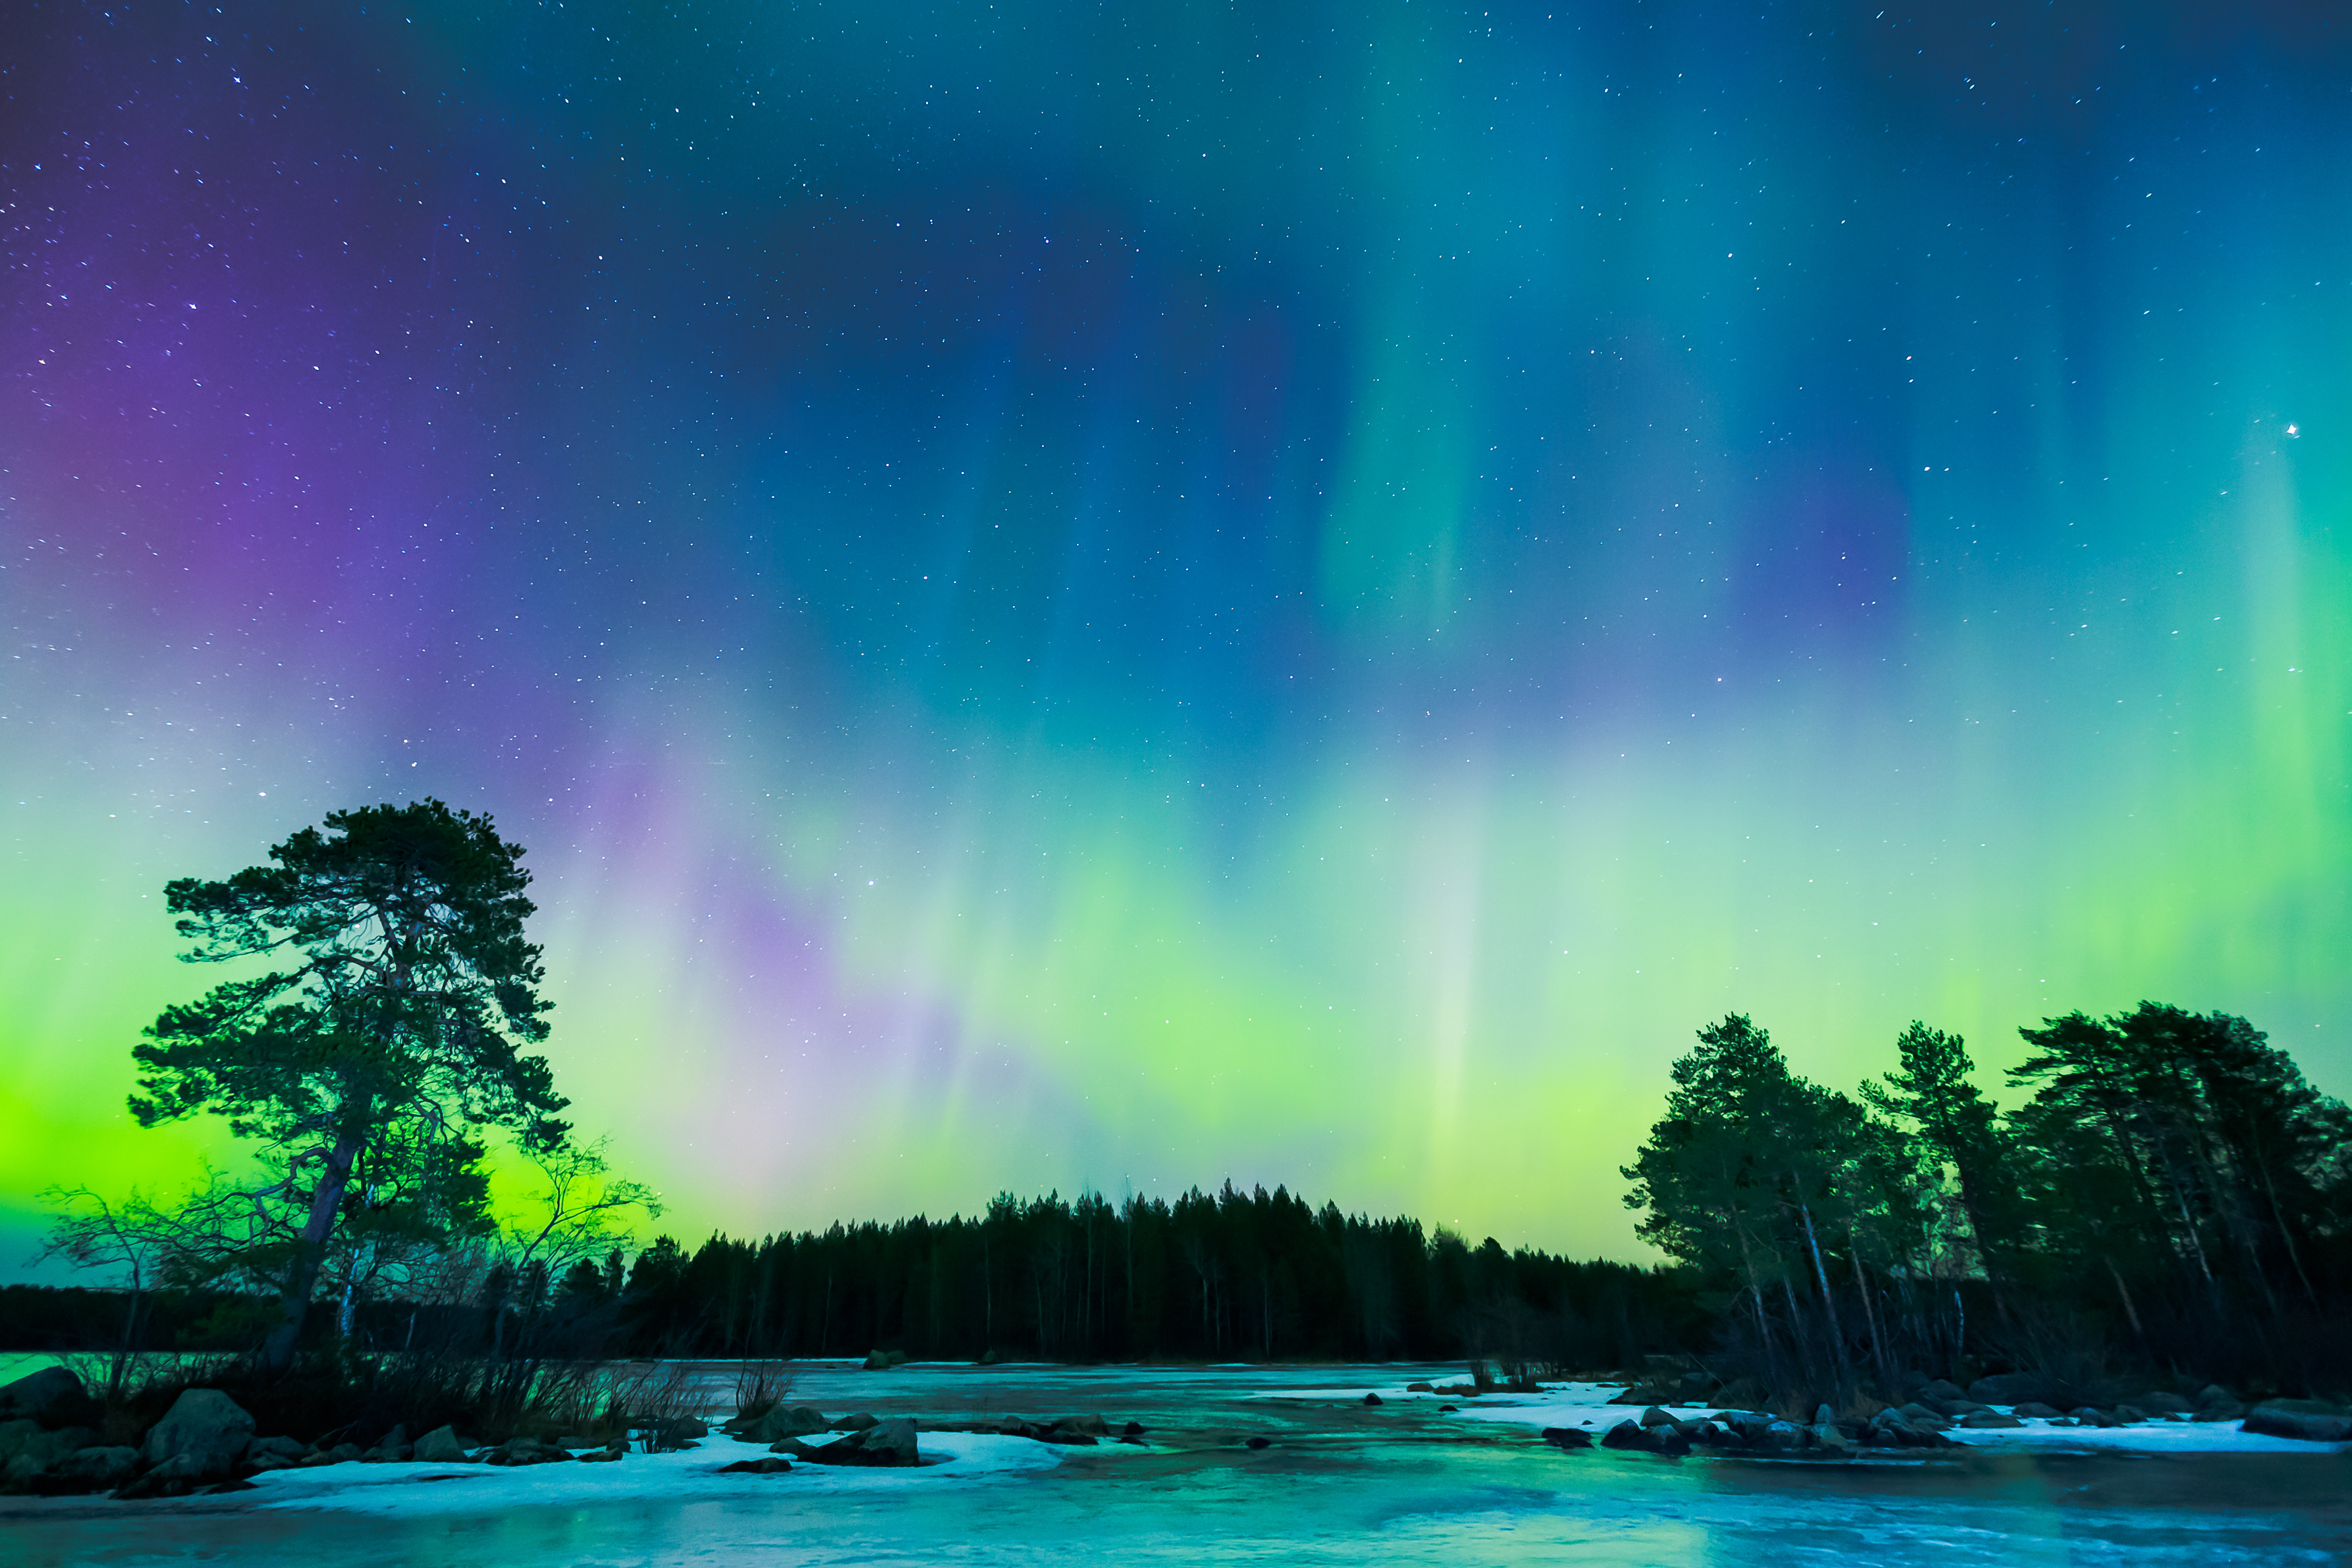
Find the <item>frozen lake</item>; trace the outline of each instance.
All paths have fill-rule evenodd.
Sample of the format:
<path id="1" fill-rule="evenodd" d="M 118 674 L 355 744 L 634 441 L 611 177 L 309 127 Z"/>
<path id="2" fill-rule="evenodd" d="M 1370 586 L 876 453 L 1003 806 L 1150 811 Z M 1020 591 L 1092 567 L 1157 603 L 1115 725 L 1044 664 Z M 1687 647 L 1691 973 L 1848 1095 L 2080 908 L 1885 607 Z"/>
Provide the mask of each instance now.
<path id="1" fill-rule="evenodd" d="M 430 1465 L 349 1466 L 273 1473 L 254 1492 L 138 1505 L 79 1500 L 0 1500 L 0 1537 L 11 1563 L 458 1564 L 545 1568 L 578 1563 L 1034 1563 L 1097 1556 L 1121 1563 L 1772 1564 L 1863 1560 L 1874 1563 L 2336 1563 L 2352 1538 L 2352 1455 L 2205 1427 L 2149 1427 L 2128 1448 L 2109 1433 L 1994 1432 L 1958 1454 L 1833 1462 L 1555 1451 L 1535 1437 L 1539 1425 L 1601 1425 L 1628 1412 L 1597 1404 L 1612 1390 L 1572 1385 L 1538 1396 L 1461 1400 L 1458 1414 L 1402 1391 L 1406 1381 L 1457 1379 L 1460 1366 L 1139 1368 L 914 1366 L 880 1374 L 801 1363 L 791 1401 L 919 1417 L 928 1465 L 914 1470 L 845 1470 L 805 1466 L 776 1477 L 718 1477 L 719 1465 L 761 1451 L 717 1437 L 685 1454 L 512 1470 Z M 952 1430 L 961 1425 L 1078 1412 L 1144 1423 L 1151 1447 L 1064 1448 Z M 733 1369 L 713 1365 L 705 1374 L 720 1414 Z"/>

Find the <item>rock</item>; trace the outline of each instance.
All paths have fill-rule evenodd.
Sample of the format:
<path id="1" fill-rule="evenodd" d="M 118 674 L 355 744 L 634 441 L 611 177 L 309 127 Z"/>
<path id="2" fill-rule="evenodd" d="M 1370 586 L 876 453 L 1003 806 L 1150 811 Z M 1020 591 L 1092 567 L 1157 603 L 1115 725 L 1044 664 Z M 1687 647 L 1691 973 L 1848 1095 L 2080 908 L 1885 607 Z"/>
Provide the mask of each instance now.
<path id="1" fill-rule="evenodd" d="M 1101 1416 L 1093 1414 L 1067 1416 L 1058 1418 L 1052 1424 L 1055 1428 L 1071 1433 L 1099 1437 L 1108 1435 L 1107 1423 Z"/>
<path id="2" fill-rule="evenodd" d="M 864 1364 L 864 1370 L 888 1370 L 903 1365 L 907 1359 L 904 1351 L 877 1349 L 870 1352 Z"/>
<path id="3" fill-rule="evenodd" d="M 2127 1403 L 2120 1403 L 2114 1407 L 2115 1425 L 2144 1424 L 2155 1418 L 2145 1410 Z"/>
<path id="4" fill-rule="evenodd" d="M 2017 1416 L 1989 1410 L 1979 1410 L 1969 1414 L 1961 1418 L 1959 1424 L 1964 1428 L 1974 1429 L 2022 1427 L 2027 1424 Z"/>
<path id="5" fill-rule="evenodd" d="M 2250 1433 L 2315 1442 L 2341 1442 L 2352 1440 L 2352 1416 L 2334 1406 L 2309 1400 L 2277 1399 L 2260 1402 L 2244 1418 L 2241 1429 Z"/>
<path id="6" fill-rule="evenodd" d="M 365 1463 L 404 1462 L 410 1458 L 411 1450 L 404 1424 L 396 1424 L 374 1447 L 362 1456 Z"/>
<path id="7" fill-rule="evenodd" d="M 1433 1385 L 1426 1381 L 1411 1382 L 1407 1386 L 1407 1393 L 1434 1393 Z"/>
<path id="8" fill-rule="evenodd" d="M 28 1417 L 0 1422 L 0 1468 L 4 1466 L 18 1453 L 26 1440 L 40 1430 L 39 1422 Z"/>
<path id="9" fill-rule="evenodd" d="M 919 1462 L 916 1421 L 912 1417 L 898 1416 L 884 1420 L 861 1435 L 862 1453 L 879 1457 L 878 1462 L 900 1465 L 913 1465 Z M 1090 1417 L 1098 1429 L 1101 1425 L 1101 1418 Z"/>
<path id="10" fill-rule="evenodd" d="M 2092 1406 L 2084 1406 L 2076 1407 L 2068 1412 L 2069 1416 L 2081 1425 L 2096 1427 L 2111 1427 L 2120 1424 L 2114 1415 Z"/>
<path id="11" fill-rule="evenodd" d="M 1811 1424 L 1817 1426 L 1833 1424 L 1837 1418 L 1835 1413 L 1828 1404 L 1824 1403 L 1817 1406 Z"/>
<path id="12" fill-rule="evenodd" d="M 1831 1452 L 1843 1452 L 1854 1447 L 1854 1440 L 1835 1423 L 1828 1421 L 1816 1421 L 1806 1429 L 1813 1447 Z"/>
<path id="13" fill-rule="evenodd" d="M 274 1457 L 290 1462 L 298 1460 L 310 1451 L 308 1446 L 294 1438 L 284 1436 L 275 1436 L 256 1440 L 248 1446 L 246 1456 L 249 1461 L 264 1457 Z"/>
<path id="14" fill-rule="evenodd" d="M 860 1412 L 852 1414 L 832 1424 L 832 1429 L 845 1432 L 859 1432 L 878 1425 L 878 1419 L 870 1413 Z"/>
<path id="15" fill-rule="evenodd" d="M 830 1429 L 830 1421 L 822 1411 L 807 1406 L 797 1406 L 790 1408 L 777 1407 L 751 1421 L 738 1420 L 728 1425 L 727 1430 L 746 1441 L 772 1444 L 783 1437 L 804 1436 Z"/>
<path id="16" fill-rule="evenodd" d="M 2032 1400 L 2027 1400 L 2015 1405 L 2011 1413 L 2017 1416 L 2047 1420 L 2055 1419 L 2063 1419 L 2063 1413 L 2051 1406 Z"/>
<path id="17" fill-rule="evenodd" d="M 2055 1392 L 2049 1380 L 2037 1374 L 2010 1373 L 1993 1375 L 1979 1378 L 1968 1387 L 1967 1396 L 1969 1399 L 1989 1406 L 2010 1406 L 2045 1399 Z"/>
<path id="18" fill-rule="evenodd" d="M 87 1427 L 71 1427 L 54 1431 L 35 1430 L 22 1437 L 6 1463 L 10 1473 L 21 1479 L 43 1472 L 68 1456 L 98 1443 L 99 1434 Z"/>
<path id="19" fill-rule="evenodd" d="M 125 1446 L 94 1446 L 83 1448 L 53 1462 L 44 1477 L 54 1484 L 42 1490 L 86 1491 L 116 1488 L 130 1479 L 140 1464 L 137 1449 Z"/>
<path id="20" fill-rule="evenodd" d="M 1766 1426 L 1752 1440 L 1751 1447 L 1770 1450 L 1794 1449 L 1804 1446 L 1804 1433 L 1802 1428 L 1788 1421 L 1776 1419 Z"/>
<path id="21" fill-rule="evenodd" d="M 452 1426 L 444 1425 L 424 1435 L 414 1446 L 412 1456 L 415 1460 L 430 1463 L 455 1463 L 467 1461 L 470 1446 L 457 1433 Z"/>
<path id="22" fill-rule="evenodd" d="M 1369 1392 L 1363 1396 L 1362 1403 L 1368 1406 L 1379 1406 L 1384 1405 L 1384 1400 L 1375 1392 Z"/>
<path id="23" fill-rule="evenodd" d="M 202 1451 L 173 1455 L 135 1479 L 119 1487 L 111 1495 L 121 1500 L 186 1495 L 216 1477 L 205 1469 Z"/>
<path id="24" fill-rule="evenodd" d="M 1914 1402 L 1899 1407 L 1897 1413 L 1914 1427 L 1922 1427 L 1939 1431 L 1948 1427 L 1953 1422 L 1942 1411 Z"/>
<path id="25" fill-rule="evenodd" d="M 879 1420 L 824 1446 L 804 1448 L 800 1457 L 819 1464 L 866 1466 L 903 1466 L 919 1463 L 915 1421 L 909 1417 L 900 1416 Z"/>
<path id="26" fill-rule="evenodd" d="M 792 1468 L 790 1460 L 782 1457 L 770 1456 L 739 1461 L 720 1467 L 717 1474 L 773 1474 L 789 1472 Z"/>
<path id="27" fill-rule="evenodd" d="M 1729 1439 L 1730 1435 L 1711 1419 L 1703 1418 L 1683 1425 L 1682 1431 L 1694 1446 L 1723 1447 Z"/>
<path id="28" fill-rule="evenodd" d="M 2201 1404 L 2192 1418 L 2200 1422 L 2221 1422 L 2242 1419 L 2248 1408 L 2237 1400 Z"/>
<path id="29" fill-rule="evenodd" d="M 570 1461 L 573 1456 L 568 1451 L 530 1437 L 518 1437 L 483 1455 L 483 1462 L 495 1466 L 527 1466 L 553 1462 Z"/>
<path id="30" fill-rule="evenodd" d="M 1641 1383 L 1629 1388 L 1606 1402 L 1611 1405 L 1650 1406 L 1671 1402 L 1675 1398 L 1675 1390 Z"/>
<path id="31" fill-rule="evenodd" d="M 1439 1408 L 1440 1413 L 1458 1413 L 1458 1406 L 1451 1404 L 1443 1404 Z"/>
<path id="32" fill-rule="evenodd" d="M 1121 1433 L 1122 1438 L 1136 1438 L 1145 1434 L 1150 1429 L 1139 1422 L 1130 1420 L 1124 1425 Z"/>
<path id="33" fill-rule="evenodd" d="M 225 1473 L 243 1454 L 253 1439 L 256 1418 L 218 1389 L 194 1388 L 183 1391 L 163 1418 L 150 1430 L 141 1448 L 142 1459 L 156 1465 L 183 1455 L 200 1455 L 206 1473 Z"/>
<path id="34" fill-rule="evenodd" d="M 1916 1390 L 1914 1396 L 1915 1402 L 1928 1404 L 1947 1400 L 1965 1399 L 1969 1396 L 1967 1391 L 1951 1382 L 1942 1379 L 1935 1379 L 1926 1384 Z"/>
<path id="35" fill-rule="evenodd" d="M 625 1457 L 626 1450 L 623 1443 L 614 1442 L 602 1448 L 578 1455 L 578 1463 L 602 1463 L 617 1462 Z"/>
<path id="36" fill-rule="evenodd" d="M 91 1403 L 79 1376 L 62 1365 L 51 1365 L 0 1386 L 0 1420 L 27 1417 L 53 1424 L 83 1413 Z"/>
<path id="37" fill-rule="evenodd" d="M 365 1452 L 355 1443 L 345 1442 L 320 1450 L 313 1456 L 305 1458 L 304 1464 L 330 1465 L 360 1461 Z"/>
<path id="38" fill-rule="evenodd" d="M 1547 1427 L 1539 1434 L 1546 1443 L 1564 1450 L 1572 1451 L 1591 1448 L 1593 1441 L 1591 1433 L 1580 1428 Z"/>
<path id="39" fill-rule="evenodd" d="M 1271 1446 L 1271 1439 L 1258 1435 L 1246 1438 L 1244 1446 L 1252 1450 L 1262 1450 Z"/>
<path id="40" fill-rule="evenodd" d="M 1654 1442 L 1650 1431 L 1633 1419 L 1628 1418 L 1618 1422 L 1605 1432 L 1600 1439 L 1601 1446 L 1607 1448 L 1648 1451 Z"/>
<path id="41" fill-rule="evenodd" d="M 1677 1424 L 1673 1416 L 1655 1406 L 1644 1409 L 1638 1422 L 1643 1428 L 1653 1428 L 1660 1427 L 1674 1427 Z"/>
<path id="42" fill-rule="evenodd" d="M 2187 1417 L 2194 1413 L 2195 1406 L 2179 1396 L 2158 1392 L 2152 1392 L 2141 1396 L 2132 1401 L 2134 1405 L 2154 1416 Z"/>

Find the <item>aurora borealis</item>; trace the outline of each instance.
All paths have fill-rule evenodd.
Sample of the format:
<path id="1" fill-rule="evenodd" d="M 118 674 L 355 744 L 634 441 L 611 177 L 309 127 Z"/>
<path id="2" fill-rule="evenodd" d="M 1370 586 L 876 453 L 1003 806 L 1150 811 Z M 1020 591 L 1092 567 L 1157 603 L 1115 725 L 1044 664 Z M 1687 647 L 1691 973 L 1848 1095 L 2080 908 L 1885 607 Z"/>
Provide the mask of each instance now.
<path id="1" fill-rule="evenodd" d="M 2042 1012 L 2158 999 L 2247 1014 L 2331 1092 L 2352 1092 L 2352 28 L 2317 7 L 2141 5 L 1164 5 L 131 4 L 17 8 L 0 130 L 0 595 L 11 643 L 0 688 L 7 900 L 0 960 L 0 1245 L 29 1252 L 45 1184 L 184 1181 L 214 1134 L 137 1131 L 122 1108 L 138 1028 L 211 977 L 175 964 L 163 882 L 228 873 L 333 808 L 431 795 L 490 814 L 532 852 L 560 1083 L 687 1237 L 978 1207 L 994 1191 L 1267 1184 L 1556 1249 L 1636 1256 L 1619 1176 L 1695 1026 L 1735 1008 L 1769 1025 L 1798 1070 L 1851 1089 L 1915 1016 L 1965 1033 L 1990 1071 Z"/>

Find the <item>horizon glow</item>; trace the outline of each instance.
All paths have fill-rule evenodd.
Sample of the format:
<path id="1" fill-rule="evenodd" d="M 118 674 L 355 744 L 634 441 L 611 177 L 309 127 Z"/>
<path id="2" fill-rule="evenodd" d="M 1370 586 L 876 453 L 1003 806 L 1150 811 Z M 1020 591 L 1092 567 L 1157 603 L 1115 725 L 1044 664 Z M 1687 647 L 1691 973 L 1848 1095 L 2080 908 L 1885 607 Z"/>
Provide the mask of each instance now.
<path id="1" fill-rule="evenodd" d="M 1699 1024 L 1748 1011 L 1807 1076 L 1852 1091 L 1914 1017 L 1965 1034 L 1990 1087 L 2042 1016 L 2158 999 L 2246 1014 L 2328 1092 L 2352 1093 L 2352 553 L 2351 217 L 2335 176 L 2352 149 L 2346 29 L 2289 13 L 2156 5 L 2072 24 L 2045 7 L 1930 18 L 1825 5 L 1745 18 L 1614 5 L 1486 11 L 1398 1 L 1349 12 L 708 6 L 656 16 L 598 5 L 482 17 L 470 7 L 68 5 L 27 24 L 0 162 L 9 227 L 0 434 L 0 752 L 12 900 L 0 982 L 0 1248 L 31 1252 L 46 1184 L 177 1186 L 229 1147 L 214 1128 L 139 1132 L 122 1109 L 138 1029 L 213 977 L 175 964 L 162 884 L 235 870 L 335 808 L 440 796 L 529 846 L 556 1026 L 549 1053 L 582 1130 L 664 1193 L 682 1239 L 979 1209 L 999 1189 L 1173 1193 L 1230 1178 L 1570 1253 L 1639 1258 L 1619 1176 Z"/>

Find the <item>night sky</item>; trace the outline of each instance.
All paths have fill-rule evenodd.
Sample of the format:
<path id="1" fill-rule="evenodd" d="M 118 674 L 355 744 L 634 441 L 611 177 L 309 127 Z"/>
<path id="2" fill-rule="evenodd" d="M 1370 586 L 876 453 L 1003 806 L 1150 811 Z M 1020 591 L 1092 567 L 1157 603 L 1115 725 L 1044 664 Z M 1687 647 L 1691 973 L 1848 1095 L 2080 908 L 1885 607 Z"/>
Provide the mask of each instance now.
<path id="1" fill-rule="evenodd" d="M 122 1109 L 139 1027 L 216 977 L 175 964 L 163 882 L 231 872 L 334 808 L 433 797 L 492 814 L 536 870 L 559 1083 L 688 1238 L 976 1208 L 999 1189 L 1172 1193 L 1232 1177 L 1571 1252 L 1637 1256 L 1619 1176 L 1698 1024 L 1748 1010 L 1808 1074 L 1851 1090 L 1914 1017 L 1967 1034 L 1991 1086 L 2043 1013 L 2161 1000 L 2246 1013 L 2334 1092 L 2352 1092 L 2352 27 L 2323 5 L 1683 4 L 653 5 L 16 4 L 0 36 L 0 1252 L 28 1253 L 46 1183 L 178 1186 L 230 1146 L 212 1129 L 139 1132 Z"/>

